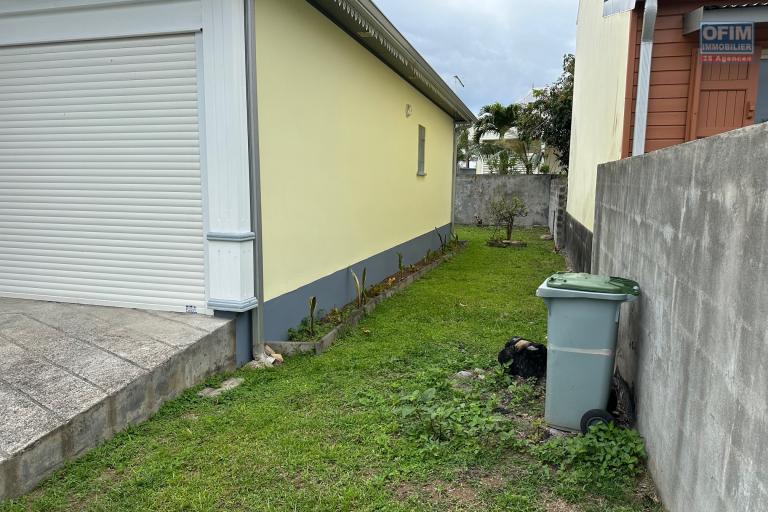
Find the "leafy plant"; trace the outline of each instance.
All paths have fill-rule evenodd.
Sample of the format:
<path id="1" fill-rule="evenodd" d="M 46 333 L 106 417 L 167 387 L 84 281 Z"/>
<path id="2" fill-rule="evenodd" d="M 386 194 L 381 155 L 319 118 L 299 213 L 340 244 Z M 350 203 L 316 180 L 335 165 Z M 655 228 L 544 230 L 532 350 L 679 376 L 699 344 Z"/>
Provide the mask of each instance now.
<path id="1" fill-rule="evenodd" d="M 543 462 L 554 465 L 567 472 L 566 478 L 575 482 L 598 485 L 602 482 L 625 480 L 635 476 L 640 472 L 646 455 L 643 440 L 635 430 L 622 428 L 612 423 L 593 426 L 586 435 L 566 438 L 556 438 L 534 449 L 534 453 Z"/>
<path id="2" fill-rule="evenodd" d="M 528 215 L 528 209 L 524 202 L 516 195 L 509 199 L 499 199 L 491 202 L 488 209 L 490 216 L 497 227 L 504 227 L 506 231 L 506 240 L 511 240 L 515 219 L 518 217 L 524 217 Z"/>
<path id="3" fill-rule="evenodd" d="M 470 397 L 457 392 L 439 392 L 439 388 L 431 387 L 422 390 L 418 390 L 400 396 L 393 411 L 402 422 L 403 430 L 420 440 L 435 442 L 466 441 L 471 440 L 488 441 L 487 436 L 503 431 L 507 419 L 493 412 L 498 404 L 498 399 L 494 397 L 484 400 L 477 396 Z"/>
<path id="4" fill-rule="evenodd" d="M 367 296 L 366 295 L 366 287 L 367 267 L 364 267 L 362 273 L 362 279 L 359 279 L 357 275 L 354 271 L 350 271 L 352 275 L 354 281 L 356 292 L 356 303 L 358 308 L 360 308 L 365 304 Z"/>
<path id="5" fill-rule="evenodd" d="M 404 262 L 403 264 L 404 259 L 402 258 L 404 258 L 402 253 L 398 252 L 397 254 L 398 258 L 398 268 L 399 272 L 403 272 L 404 266 Z"/>
<path id="6" fill-rule="evenodd" d="M 438 228 L 436 227 L 435 226 L 435 231 L 439 239 L 440 243 L 441 251 L 444 252 L 447 250 L 447 237 L 443 237 Z"/>
<path id="7" fill-rule="evenodd" d="M 351 271 L 352 276 L 354 281 L 356 292 L 356 303 L 358 308 L 362 307 L 363 303 L 363 291 L 360 280 L 358 278 L 355 272 Z"/>
<path id="8" fill-rule="evenodd" d="M 362 304 L 364 305 L 367 299 L 366 288 L 367 267 L 363 268 L 361 284 L 362 298 Z"/>
<path id="9" fill-rule="evenodd" d="M 309 300 L 309 327 L 310 335 L 315 336 L 315 312 L 317 304 L 317 298 L 313 295 Z"/>
<path id="10" fill-rule="evenodd" d="M 309 317 L 304 317 L 301 321 L 299 325 L 293 328 L 289 328 L 287 334 L 288 340 L 293 341 L 310 341 L 314 339 L 316 334 L 312 332 L 312 328 L 310 326 L 310 321 Z"/>

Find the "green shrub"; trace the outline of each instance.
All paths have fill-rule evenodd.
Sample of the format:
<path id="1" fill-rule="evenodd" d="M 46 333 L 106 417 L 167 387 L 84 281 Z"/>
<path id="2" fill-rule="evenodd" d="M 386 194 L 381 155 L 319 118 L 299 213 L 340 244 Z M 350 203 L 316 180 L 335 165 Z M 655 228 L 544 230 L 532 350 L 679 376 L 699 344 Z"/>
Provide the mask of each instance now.
<path id="1" fill-rule="evenodd" d="M 612 423 L 593 426 L 586 435 L 555 438 L 534 449 L 535 455 L 543 462 L 557 466 L 566 473 L 566 478 L 572 481 L 599 485 L 603 482 L 625 480 L 636 476 L 641 470 L 646 455 L 643 440 L 635 430 L 621 428 Z"/>
<path id="2" fill-rule="evenodd" d="M 488 212 L 495 226 L 504 228 L 506 233 L 506 240 L 511 240 L 516 217 L 524 217 L 528 215 L 528 209 L 523 200 L 518 197 L 514 196 L 509 199 L 503 198 L 492 201 L 488 207 Z"/>

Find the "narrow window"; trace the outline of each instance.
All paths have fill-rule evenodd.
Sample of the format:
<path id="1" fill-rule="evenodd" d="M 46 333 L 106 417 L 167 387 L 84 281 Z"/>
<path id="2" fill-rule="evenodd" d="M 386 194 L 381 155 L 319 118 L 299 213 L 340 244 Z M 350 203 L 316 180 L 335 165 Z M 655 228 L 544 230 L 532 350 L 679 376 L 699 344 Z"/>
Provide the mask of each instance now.
<path id="1" fill-rule="evenodd" d="M 418 165 L 417 176 L 426 176 L 425 167 L 425 146 L 426 130 L 424 126 L 419 125 L 418 130 Z"/>

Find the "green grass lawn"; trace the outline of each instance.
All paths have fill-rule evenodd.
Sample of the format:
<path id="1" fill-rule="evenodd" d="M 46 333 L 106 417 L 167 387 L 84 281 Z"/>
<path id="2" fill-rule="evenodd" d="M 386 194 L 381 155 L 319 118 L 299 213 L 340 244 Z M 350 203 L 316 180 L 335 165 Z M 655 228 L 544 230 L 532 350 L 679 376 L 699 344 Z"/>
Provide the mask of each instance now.
<path id="1" fill-rule="evenodd" d="M 535 449 L 542 441 L 542 390 L 527 383 L 506 381 L 492 370 L 487 381 L 472 382 L 466 395 L 458 395 L 450 377 L 460 369 L 493 368 L 497 352 L 513 334 L 545 341 L 546 308 L 533 292 L 548 275 L 565 267 L 561 256 L 553 252 L 552 243 L 539 240 L 543 229 L 516 230 L 516 237 L 529 242 L 525 249 L 498 249 L 485 246 L 488 230 L 465 228 L 459 234 L 470 243 L 463 251 L 402 293 L 390 299 L 322 356 L 296 356 L 277 369 L 237 371 L 246 383 L 216 399 L 196 397 L 196 389 L 167 404 L 154 418 L 121 434 L 60 471 L 35 492 L 17 502 L 0 505 L 1 511 L 30 510 L 159 510 L 404 510 L 621 511 L 660 510 L 651 497 L 654 490 L 644 475 L 618 484 L 588 485 L 544 462 Z M 411 419 L 400 417 L 405 396 L 435 388 L 439 403 L 467 413 L 470 425 L 455 437 L 439 441 Z M 500 397 L 513 414 L 500 432 L 489 418 L 492 397 Z M 487 433 L 473 437 L 475 428 L 489 428 Z M 226 377 L 221 375 L 205 383 L 212 386 Z"/>

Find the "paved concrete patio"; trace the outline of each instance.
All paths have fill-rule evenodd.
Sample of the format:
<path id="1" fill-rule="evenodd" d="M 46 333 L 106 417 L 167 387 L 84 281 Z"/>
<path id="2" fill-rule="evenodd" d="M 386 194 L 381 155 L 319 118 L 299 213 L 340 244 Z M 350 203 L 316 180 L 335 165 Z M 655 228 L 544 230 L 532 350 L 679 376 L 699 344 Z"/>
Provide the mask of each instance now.
<path id="1" fill-rule="evenodd" d="M 145 420 L 165 402 L 214 372 L 235 369 L 235 329 L 233 320 L 205 316 L 0 298 L 0 499 L 13 497 L 28 491 L 65 461 L 78 456 L 127 426 Z"/>

